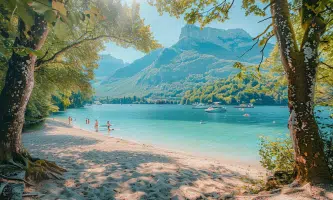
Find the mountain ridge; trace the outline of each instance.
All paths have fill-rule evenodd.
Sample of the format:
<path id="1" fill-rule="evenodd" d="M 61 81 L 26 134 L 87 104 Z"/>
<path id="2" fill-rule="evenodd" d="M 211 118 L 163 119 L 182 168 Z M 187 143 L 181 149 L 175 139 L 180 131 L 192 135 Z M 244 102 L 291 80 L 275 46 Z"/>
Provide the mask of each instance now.
<path id="1" fill-rule="evenodd" d="M 211 28 L 205 28 L 202 30 L 198 27 L 194 25 L 187 25 L 182 28 L 179 41 L 170 47 L 156 50 L 133 62 L 127 66 L 118 69 L 103 82 L 96 90 L 98 96 L 112 96 L 119 97 L 119 95 L 126 95 L 126 93 L 119 91 L 119 84 L 128 83 L 122 87 L 127 87 L 128 94 L 136 94 L 139 96 L 149 96 L 180 97 L 184 92 L 192 87 L 196 87 L 208 82 L 227 77 L 231 74 L 235 74 L 238 70 L 233 67 L 234 62 L 241 62 L 246 65 L 254 65 L 259 63 L 261 59 L 260 47 L 255 46 L 243 56 L 240 56 L 252 47 L 253 43 L 252 37 L 248 33 L 242 29 L 231 29 L 227 30 Z M 273 44 L 268 44 L 264 52 L 266 56 L 273 48 Z"/>

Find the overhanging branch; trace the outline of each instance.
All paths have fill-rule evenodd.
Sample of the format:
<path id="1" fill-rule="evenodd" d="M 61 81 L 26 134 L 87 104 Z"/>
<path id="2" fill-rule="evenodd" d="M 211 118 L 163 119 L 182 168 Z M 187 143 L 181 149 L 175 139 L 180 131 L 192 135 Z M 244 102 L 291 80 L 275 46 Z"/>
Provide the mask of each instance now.
<path id="1" fill-rule="evenodd" d="M 249 49 L 240 56 L 239 58 L 243 57 L 244 55 L 253 49 L 256 44 L 258 44 L 259 40 L 259 37 L 256 42 L 252 45 L 250 49 Z"/>
<path id="2" fill-rule="evenodd" d="M 65 47 L 57 52 L 51 57 L 49 59 L 43 60 L 41 59 L 37 60 L 35 68 L 35 70 L 37 70 L 43 65 L 53 61 L 54 60 L 61 55 L 67 51 L 84 43 L 85 42 L 90 41 L 94 41 L 105 38 L 108 38 L 120 40 L 127 43 L 133 43 L 133 41 L 130 41 L 116 36 L 106 35 L 102 35 L 95 37 L 91 38 L 87 38 L 76 42 L 71 44 L 71 45 Z"/>
<path id="3" fill-rule="evenodd" d="M 271 25 L 268 25 L 264 31 L 260 34 L 254 38 L 252 39 L 254 40 L 258 39 L 268 31 L 269 29 L 273 24 L 269 24 Z"/>
<path id="4" fill-rule="evenodd" d="M 269 40 L 275 35 L 273 34 L 271 34 L 266 40 L 264 45 L 260 52 L 261 52 L 262 55 L 261 60 L 258 66 L 258 71 L 259 71 L 264 58 L 264 51 L 267 45 Z"/>
<path id="5" fill-rule="evenodd" d="M 272 16 L 271 16 L 269 17 L 268 17 L 262 20 L 258 21 L 258 23 L 260 23 L 267 20 L 272 18 Z"/>

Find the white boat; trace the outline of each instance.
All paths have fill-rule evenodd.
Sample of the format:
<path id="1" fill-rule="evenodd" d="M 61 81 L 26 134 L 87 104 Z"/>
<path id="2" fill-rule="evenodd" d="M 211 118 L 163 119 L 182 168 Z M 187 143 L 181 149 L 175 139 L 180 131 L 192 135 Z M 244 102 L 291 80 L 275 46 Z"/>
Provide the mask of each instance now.
<path id="1" fill-rule="evenodd" d="M 248 104 L 240 104 L 239 106 L 235 106 L 235 108 L 254 108 L 254 105 L 250 103 Z"/>
<path id="2" fill-rule="evenodd" d="M 226 108 L 221 106 L 222 107 L 210 107 L 207 109 L 205 109 L 205 112 L 212 113 L 222 113 L 227 111 Z"/>
<path id="3" fill-rule="evenodd" d="M 97 105 L 102 105 L 102 103 L 98 101 L 94 101 L 94 104 Z"/>
<path id="4" fill-rule="evenodd" d="M 201 103 L 197 104 L 193 104 L 192 108 L 195 109 L 205 109 L 209 108 L 209 106 L 205 104 Z"/>

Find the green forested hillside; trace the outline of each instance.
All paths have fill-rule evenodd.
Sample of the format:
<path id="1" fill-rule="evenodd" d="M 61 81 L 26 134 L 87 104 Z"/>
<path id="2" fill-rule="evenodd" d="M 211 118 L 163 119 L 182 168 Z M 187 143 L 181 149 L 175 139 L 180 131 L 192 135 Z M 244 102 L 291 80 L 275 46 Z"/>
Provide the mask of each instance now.
<path id="1" fill-rule="evenodd" d="M 254 78 L 248 77 L 241 79 L 235 77 L 231 77 L 219 80 L 212 83 L 208 83 L 203 86 L 187 91 L 181 101 L 181 103 L 186 104 L 190 104 L 196 102 L 208 103 L 215 102 L 220 102 L 223 104 L 234 104 L 249 103 L 253 103 L 257 105 L 287 105 L 287 88 L 284 86 L 277 86 L 276 81 L 270 81 L 266 79 L 259 81 Z"/>

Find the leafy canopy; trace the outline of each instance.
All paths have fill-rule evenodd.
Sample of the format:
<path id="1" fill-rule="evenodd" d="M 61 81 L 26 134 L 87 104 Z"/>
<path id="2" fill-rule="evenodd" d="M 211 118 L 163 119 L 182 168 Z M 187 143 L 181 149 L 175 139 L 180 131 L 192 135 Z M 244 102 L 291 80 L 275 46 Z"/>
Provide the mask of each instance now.
<path id="1" fill-rule="evenodd" d="M 140 18 L 139 11 L 139 4 L 133 3 L 131 7 L 122 4 L 120 0 L 72 0 L 68 1 L 56 0 L 0 0 L 0 88 L 3 88 L 4 80 L 8 66 L 8 61 L 14 52 L 23 56 L 30 54 L 38 57 L 35 66 L 35 87 L 28 105 L 27 115 L 33 118 L 45 117 L 49 111 L 53 111 L 59 109 L 54 105 L 59 103 L 53 99 L 59 99 L 64 105 L 68 105 L 72 103 L 70 98 L 73 92 L 76 93 L 80 92 L 81 97 L 86 99 L 94 93 L 89 82 L 94 78 L 93 70 L 98 67 L 97 62 L 99 59 L 98 52 L 104 49 L 104 42 L 112 42 L 123 47 L 133 47 L 144 52 L 148 52 L 160 46 L 153 37 L 149 26 L 144 25 L 144 20 Z M 26 38 L 28 41 L 33 39 L 31 34 L 36 28 L 36 17 L 43 17 L 48 24 L 47 29 L 48 34 L 45 42 L 41 49 L 37 50 L 32 48 L 28 45 L 17 45 L 17 38 Z M 18 27 L 24 26 L 23 32 Z"/>

